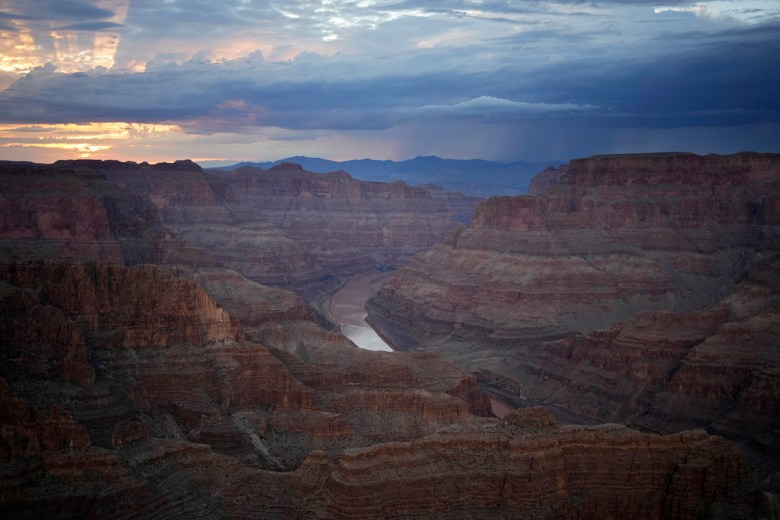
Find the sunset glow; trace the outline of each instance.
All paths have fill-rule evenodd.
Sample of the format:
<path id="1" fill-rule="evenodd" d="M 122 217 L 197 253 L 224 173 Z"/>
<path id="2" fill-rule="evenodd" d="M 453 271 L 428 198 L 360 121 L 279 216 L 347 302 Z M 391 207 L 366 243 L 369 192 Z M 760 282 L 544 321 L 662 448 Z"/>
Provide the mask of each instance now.
<path id="1" fill-rule="evenodd" d="M 682 149 L 699 153 L 774 150 L 780 140 L 779 66 L 780 4 L 773 0 L 742 0 L 592 3 L 551 0 L 536 2 L 455 0 L 437 6 L 414 0 L 401 2 L 328 0 L 274 4 L 258 0 L 229 0 L 212 4 L 187 0 L 74 0 L 39 3 L 26 0 L 5 0 L 0 7 L 0 150 L 4 159 L 54 159 L 55 155 L 172 160 L 192 156 L 241 160 L 276 159 L 290 154 L 401 159 L 421 155 L 502 160 L 547 160 L 594 154 Z"/>
<path id="2" fill-rule="evenodd" d="M 118 147 L 127 148 L 146 141 L 152 136 L 177 133 L 181 130 L 176 125 L 145 124 L 117 122 L 109 123 L 55 124 L 27 126 L 19 125 L 0 125 L 0 147 L 17 156 L 26 156 L 29 149 L 43 151 L 43 156 L 67 159 L 73 158 L 112 157 L 112 153 L 106 153 Z"/>

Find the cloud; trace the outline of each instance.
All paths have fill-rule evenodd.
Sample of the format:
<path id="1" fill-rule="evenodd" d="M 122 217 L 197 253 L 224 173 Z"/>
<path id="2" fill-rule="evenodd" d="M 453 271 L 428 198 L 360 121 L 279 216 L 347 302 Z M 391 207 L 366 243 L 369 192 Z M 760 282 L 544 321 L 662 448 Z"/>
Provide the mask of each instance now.
<path id="1" fill-rule="evenodd" d="M 498 156 L 512 152 L 511 140 L 547 137 L 551 150 L 578 149 L 576 134 L 597 131 L 610 136 L 645 136 L 635 129 L 664 132 L 684 128 L 744 126 L 765 128 L 780 117 L 777 58 L 780 25 L 766 19 L 780 14 L 780 8 L 763 0 L 733 3 L 752 17 L 749 25 L 732 16 L 731 4 L 717 3 L 721 18 L 703 16 L 712 9 L 682 1 L 563 1 L 375 0 L 316 2 L 307 0 L 279 3 L 256 0 L 183 0 L 42 1 L 43 9 L 32 9 L 32 2 L 14 0 L 3 3 L 5 25 L 24 28 L 6 51 L 8 70 L 32 71 L 0 92 L 0 122 L 28 124 L 114 121 L 171 124 L 201 138 L 242 134 L 289 142 L 323 143 L 326 134 L 342 143 L 369 135 L 393 140 L 393 150 L 410 150 L 425 143 L 440 150 L 457 141 L 464 151 L 480 146 Z M 13 56 L 23 37 L 33 40 L 26 43 L 29 55 Z M 438 132 L 442 141 L 424 137 L 426 131 Z"/>
<path id="2" fill-rule="evenodd" d="M 121 29 L 125 25 L 117 23 L 105 21 L 94 21 L 90 22 L 82 22 L 59 27 L 56 29 L 62 31 L 74 30 L 83 31 L 104 31 Z"/>
<path id="3" fill-rule="evenodd" d="M 375 130 L 426 117 L 461 119 L 469 116 L 500 122 L 545 118 L 586 117 L 601 125 L 640 125 L 660 127 L 752 123 L 780 116 L 780 103 L 775 94 L 780 75 L 775 66 L 777 45 L 765 35 L 776 35 L 764 27 L 755 29 L 763 38 L 750 40 L 751 32 L 741 32 L 742 46 L 706 39 L 697 43 L 696 51 L 630 59 L 592 59 L 538 66 L 531 71 L 505 66 L 490 70 L 468 67 L 459 55 L 452 58 L 445 50 L 436 49 L 378 67 L 367 67 L 358 57 L 305 55 L 291 62 L 268 62 L 261 55 L 213 63 L 198 56 L 185 62 L 151 62 L 144 73 L 121 73 L 97 70 L 78 74 L 61 74 L 50 68 L 39 68 L 0 94 L 0 122 L 134 121 L 152 123 L 175 123 L 198 133 L 267 126 L 292 129 Z"/>
<path id="4" fill-rule="evenodd" d="M 112 18 L 115 13 L 108 9 L 98 6 L 93 2 L 78 0 L 37 0 L 33 2 L 26 0 L 8 0 L 2 3 L 4 11 L 0 12 L 0 18 L 4 18 L 20 20 L 43 20 L 62 21 L 92 19 L 101 19 Z"/>
<path id="5" fill-rule="evenodd" d="M 419 112 L 430 114 L 452 114 L 478 116 L 483 117 L 493 114 L 523 114 L 536 115 L 562 112 L 569 113 L 586 110 L 592 110 L 598 107 L 587 105 L 578 105 L 570 103 L 539 103 L 519 102 L 491 96 L 480 96 L 475 98 L 448 105 L 428 105 L 420 107 Z"/>
<path id="6" fill-rule="evenodd" d="M 698 17 L 705 17 L 713 19 L 720 19 L 721 15 L 719 11 L 707 4 L 703 3 L 697 3 L 692 6 L 667 6 L 655 7 L 653 11 L 656 14 L 662 14 L 671 12 L 674 13 L 691 13 Z"/>

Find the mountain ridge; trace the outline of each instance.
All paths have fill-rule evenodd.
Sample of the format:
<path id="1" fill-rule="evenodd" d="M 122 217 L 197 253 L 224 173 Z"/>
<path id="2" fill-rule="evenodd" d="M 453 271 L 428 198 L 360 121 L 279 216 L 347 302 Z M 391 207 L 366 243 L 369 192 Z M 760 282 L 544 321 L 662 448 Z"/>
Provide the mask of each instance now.
<path id="1" fill-rule="evenodd" d="M 295 156 L 273 161 L 255 162 L 247 161 L 214 169 L 219 170 L 232 170 L 246 166 L 259 167 L 265 169 L 287 162 L 299 164 L 306 170 L 318 173 L 324 173 L 340 170 L 348 171 L 357 180 L 380 182 L 387 182 L 400 180 L 413 185 L 437 184 L 448 190 L 459 191 L 465 194 L 486 197 L 494 195 L 503 195 L 527 193 L 532 177 L 549 166 L 559 166 L 566 161 L 531 162 L 519 161 L 505 163 L 480 159 L 446 159 L 435 156 L 419 156 L 404 161 L 378 160 L 366 158 L 343 161 L 335 161 L 314 157 Z"/>

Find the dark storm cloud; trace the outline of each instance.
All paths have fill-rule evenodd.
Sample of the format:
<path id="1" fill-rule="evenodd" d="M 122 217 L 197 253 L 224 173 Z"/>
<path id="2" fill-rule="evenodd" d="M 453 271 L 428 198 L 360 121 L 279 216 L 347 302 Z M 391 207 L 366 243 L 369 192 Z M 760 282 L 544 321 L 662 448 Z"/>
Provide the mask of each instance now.
<path id="1" fill-rule="evenodd" d="M 504 66 L 494 70 L 471 71 L 447 66 L 433 66 L 443 51 L 419 54 L 406 73 L 395 68 L 362 70 L 360 63 L 343 57 L 305 57 L 289 63 L 269 63 L 258 57 L 215 63 L 195 59 L 182 63 L 160 63 L 139 74 L 63 74 L 39 69 L 0 94 L 0 120 L 10 122 L 131 121 L 180 123 L 202 133 L 256 126 L 274 126 L 292 129 L 361 130 L 387 128 L 405 121 L 475 119 L 504 123 L 540 120 L 583 119 L 599 125 L 666 127 L 755 123 L 780 117 L 780 102 L 776 94 L 780 79 L 777 57 L 780 53 L 780 28 L 775 26 L 730 32 L 728 38 L 702 38 L 703 43 L 679 54 L 670 53 L 649 58 L 591 58 L 538 67 L 532 71 Z"/>
<path id="2" fill-rule="evenodd" d="M 98 121 L 131 120 L 135 121 L 194 123 L 200 131 L 208 131 L 213 122 L 214 128 L 262 125 L 269 125 L 298 129 L 318 128 L 347 129 L 383 128 L 398 122 L 400 116 L 394 113 L 399 107 L 426 105 L 449 97 L 456 101 L 458 93 L 452 92 L 452 76 L 443 74 L 375 76 L 350 79 L 350 73 L 340 77 L 339 70 L 350 70 L 351 64 L 321 63 L 313 71 L 305 65 L 261 63 L 249 66 L 239 61 L 220 64 L 194 61 L 181 64 L 161 64 L 144 74 L 60 74 L 38 70 L 0 94 L 0 120 L 40 122 Z M 477 79 L 463 78 L 459 93 L 477 91 Z M 322 78 L 318 71 L 319 67 L 332 68 L 333 79 Z"/>
<path id="3" fill-rule="evenodd" d="M 680 53 L 664 55 L 651 60 L 625 59 L 610 63 L 594 59 L 541 69 L 522 91 L 541 101 L 583 103 L 610 107 L 611 122 L 625 124 L 667 127 L 672 126 L 751 123 L 780 117 L 780 100 L 776 93 L 780 84 L 780 68 L 777 63 L 780 52 L 780 25 L 730 31 L 716 37 L 698 34 L 701 44 Z M 509 90 L 506 95 L 519 95 Z"/>
<path id="4" fill-rule="evenodd" d="M 114 31 L 123 27 L 125 25 L 112 22 L 102 21 L 93 21 L 91 22 L 83 22 L 71 24 L 57 28 L 57 30 L 94 31 Z"/>
<path id="5" fill-rule="evenodd" d="M 0 18 L 6 18 L 22 20 L 41 20 L 62 21 L 92 19 L 104 19 L 113 17 L 115 13 L 107 9 L 97 6 L 92 2 L 77 0 L 51 0 L 13 1 L 3 2 Z"/>
<path id="6" fill-rule="evenodd" d="M 19 124 L 118 121 L 176 124 L 193 134 L 233 133 L 249 135 L 266 126 L 285 129 L 286 139 L 323 130 L 335 135 L 392 134 L 396 141 L 409 140 L 409 147 L 449 143 L 453 150 L 470 141 L 498 147 L 505 156 L 523 153 L 514 143 L 524 140 L 527 150 L 547 145 L 556 154 L 592 145 L 597 153 L 596 142 L 647 142 L 653 129 L 665 132 L 665 144 L 688 134 L 702 143 L 708 127 L 717 128 L 718 142 L 727 142 L 728 127 L 758 128 L 770 137 L 780 121 L 780 63 L 780 32 L 776 8 L 761 0 L 717 4 L 733 10 L 722 16 L 710 6 L 686 1 L 526 1 L 499 0 L 318 1 L 278 2 L 246 0 L 134 0 L 116 16 L 94 3 L 44 1 L 40 11 L 21 1 L 0 3 L 3 19 L 36 20 L 42 30 L 113 32 L 118 43 L 112 66 L 64 74 L 50 66 L 38 68 L 0 93 L 0 122 Z M 732 13 L 755 11 L 759 18 L 739 21 Z M 89 45 L 104 35 L 75 35 Z M 750 9 L 757 2 L 766 8 Z"/>

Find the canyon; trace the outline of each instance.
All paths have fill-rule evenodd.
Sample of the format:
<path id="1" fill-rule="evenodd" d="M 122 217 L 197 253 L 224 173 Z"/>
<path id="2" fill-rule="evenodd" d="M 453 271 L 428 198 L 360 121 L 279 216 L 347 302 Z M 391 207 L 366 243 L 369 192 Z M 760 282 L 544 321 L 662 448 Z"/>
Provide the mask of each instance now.
<path id="1" fill-rule="evenodd" d="M 598 276 L 575 287 L 580 293 L 536 325 L 526 312 L 519 325 L 506 316 L 499 327 L 485 324 L 506 310 L 517 311 L 510 297 L 493 303 L 473 292 L 467 303 L 480 311 L 454 311 L 425 299 L 430 308 L 390 306 L 420 262 L 463 240 L 485 256 L 488 245 L 505 244 L 498 270 L 506 270 L 491 292 L 516 288 L 514 248 L 534 241 L 543 253 L 562 249 L 538 223 L 545 217 L 522 199 L 490 199 L 479 206 L 469 227 L 459 226 L 453 215 L 464 211 L 422 187 L 356 181 L 343 171 L 317 175 L 292 164 L 212 173 L 189 161 L 155 164 L 106 161 L 62 161 L 52 165 L 0 164 L 0 411 L 0 513 L 7 518 L 55 518 L 448 518 L 470 516 L 502 518 L 754 518 L 771 513 L 772 505 L 754 479 L 772 469 L 740 451 L 738 433 L 770 451 L 774 445 L 776 381 L 774 354 L 777 264 L 772 262 L 777 203 L 771 199 L 774 163 L 745 179 L 763 178 L 757 210 L 743 218 L 738 202 L 726 203 L 750 182 L 719 188 L 724 200 L 702 204 L 703 211 L 730 210 L 739 224 L 724 218 L 708 226 L 730 237 L 702 238 L 698 249 L 676 263 L 675 277 L 649 270 L 652 282 L 640 278 L 648 264 L 631 258 L 638 244 L 599 263 L 631 278 L 605 291 Z M 567 406 L 549 395 L 577 385 L 593 384 L 593 365 L 605 376 L 628 360 L 635 364 L 626 381 L 646 380 L 664 391 L 639 395 L 653 404 L 630 416 L 590 413 L 591 400 L 569 408 L 581 414 L 629 424 L 560 425 L 547 410 L 531 406 L 494 418 L 486 388 Z M 370 317 L 401 352 L 376 352 L 358 348 L 320 311 L 337 288 L 378 268 L 387 272 L 411 262 L 386 280 L 369 307 Z M 440 265 L 438 292 L 457 280 L 464 297 L 466 284 L 457 269 L 483 264 L 467 257 Z M 626 299 L 625 307 L 585 319 L 570 316 L 593 303 L 603 308 L 611 299 Z M 740 401 L 729 416 L 713 406 L 699 406 L 696 425 L 685 407 L 733 399 L 736 390 Z M 699 346 L 667 380 L 657 376 L 692 344 Z M 538 302 L 568 282 L 552 279 L 539 286 Z M 701 292 L 719 286 L 714 297 L 674 283 L 706 280 Z M 737 352 L 729 346 L 749 330 L 751 345 Z M 517 345 L 538 345 L 524 366 Z M 558 268 L 578 264 L 560 253 Z M 544 193 L 567 183 L 563 174 Z M 407 318 L 418 311 L 426 327 Z M 731 282 L 712 281 L 733 270 Z M 751 228 L 751 242 L 736 235 Z M 661 338 L 657 324 L 674 333 Z M 739 246 L 752 254 L 738 260 Z M 629 391 L 621 379 L 613 389 Z M 518 236 L 529 228 L 534 240 Z M 694 209 L 682 221 L 696 221 Z M 711 435 L 714 414 L 720 428 Z M 509 358 L 517 371 L 505 370 Z"/>
<path id="2" fill-rule="evenodd" d="M 780 472 L 780 313 L 780 155 L 746 153 L 727 156 L 700 156 L 683 153 L 592 157 L 547 170 L 535 178 L 528 196 L 492 198 L 479 204 L 469 227 L 458 230 L 396 272 L 368 304 L 368 320 L 399 349 L 431 351 L 478 375 L 483 386 L 511 399 L 547 403 L 599 422 L 619 422 L 662 434 L 698 428 L 735 440 L 767 485 L 777 491 Z"/>

